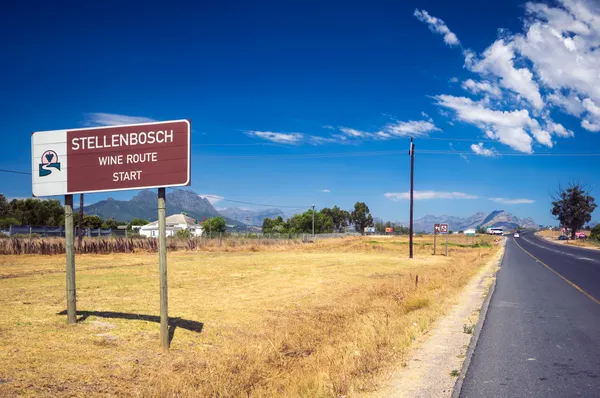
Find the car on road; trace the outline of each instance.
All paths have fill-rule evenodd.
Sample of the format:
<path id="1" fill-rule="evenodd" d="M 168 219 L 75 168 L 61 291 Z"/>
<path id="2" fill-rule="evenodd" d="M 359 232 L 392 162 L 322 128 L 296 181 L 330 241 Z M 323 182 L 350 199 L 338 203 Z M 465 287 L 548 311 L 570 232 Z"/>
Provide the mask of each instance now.
<path id="1" fill-rule="evenodd" d="M 568 240 L 569 238 L 565 235 L 560 235 L 558 238 L 558 240 Z"/>
<path id="2" fill-rule="evenodd" d="M 519 232 L 515 232 L 513 236 L 515 237 L 513 238 L 519 238 L 520 236 Z"/>

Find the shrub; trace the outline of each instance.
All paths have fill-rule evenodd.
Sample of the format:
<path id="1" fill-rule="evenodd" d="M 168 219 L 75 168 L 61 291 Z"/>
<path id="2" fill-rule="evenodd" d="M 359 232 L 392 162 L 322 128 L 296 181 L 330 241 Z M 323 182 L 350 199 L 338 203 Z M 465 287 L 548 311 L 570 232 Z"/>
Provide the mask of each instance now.
<path id="1" fill-rule="evenodd" d="M 17 234 L 11 235 L 12 238 L 23 239 L 36 238 L 40 238 L 41 236 L 41 235 L 37 233 L 34 233 L 30 234 Z"/>
<path id="2" fill-rule="evenodd" d="M 191 238 L 191 234 L 190 230 L 186 229 L 183 229 L 176 232 L 176 238 L 183 239 L 187 239 Z"/>
<path id="3" fill-rule="evenodd" d="M 9 237 L 9 236 L 1 232 L 0 233 L 0 239 L 8 239 Z"/>
<path id="4" fill-rule="evenodd" d="M 593 228 L 592 229 L 590 235 L 590 239 L 600 242 L 600 224 L 598 224 Z"/>

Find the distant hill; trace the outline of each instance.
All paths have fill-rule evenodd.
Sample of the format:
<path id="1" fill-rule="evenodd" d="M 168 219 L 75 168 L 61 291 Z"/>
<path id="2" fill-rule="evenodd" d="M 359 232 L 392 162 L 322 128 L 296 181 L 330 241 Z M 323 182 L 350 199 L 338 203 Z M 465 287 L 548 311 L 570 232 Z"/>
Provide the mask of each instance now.
<path id="1" fill-rule="evenodd" d="M 113 218 L 119 221 L 130 221 L 135 218 L 139 218 L 154 221 L 157 219 L 157 204 L 158 196 L 156 192 L 148 190 L 144 190 L 139 193 L 130 200 L 117 200 L 110 198 L 98 202 L 84 207 L 85 214 L 94 214 L 99 216 L 104 219 Z M 166 212 L 168 216 L 174 214 L 185 213 L 189 216 L 200 221 L 207 218 L 216 217 L 221 215 L 212 205 L 207 199 L 200 197 L 192 191 L 179 189 L 168 193 L 166 197 L 167 207 Z M 224 217 L 228 225 L 243 225 L 239 221 L 226 217 Z"/>
<path id="2" fill-rule="evenodd" d="M 219 213 L 225 217 L 232 219 L 247 225 L 262 226 L 264 218 L 275 218 L 279 216 L 286 218 L 285 214 L 279 209 L 275 208 L 270 208 L 262 210 L 249 210 L 237 208 L 233 207 L 234 208 L 227 208 L 219 210 Z"/>
<path id="3" fill-rule="evenodd" d="M 414 220 L 414 231 L 421 231 L 432 232 L 435 223 L 445 223 L 449 224 L 449 229 L 453 231 L 465 230 L 471 228 L 476 228 L 480 226 L 485 227 L 504 227 L 509 229 L 513 229 L 521 226 L 527 228 L 536 228 L 538 226 L 532 218 L 519 218 L 503 210 L 497 210 L 488 214 L 481 212 L 476 213 L 471 216 L 466 218 L 443 215 L 441 216 L 427 215 L 421 218 Z M 402 225 L 408 225 L 408 222 L 401 222 Z"/>

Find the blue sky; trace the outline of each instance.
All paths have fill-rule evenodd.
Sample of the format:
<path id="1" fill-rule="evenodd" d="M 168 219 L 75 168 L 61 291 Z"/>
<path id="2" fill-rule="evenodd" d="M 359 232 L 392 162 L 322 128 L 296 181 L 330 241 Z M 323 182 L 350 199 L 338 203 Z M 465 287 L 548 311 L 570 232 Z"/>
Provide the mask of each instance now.
<path id="1" fill-rule="evenodd" d="M 557 184 L 577 179 L 597 188 L 600 183 L 599 156 L 558 156 L 566 154 L 600 153 L 600 8 L 591 2 L 568 0 L 547 5 L 508 0 L 491 5 L 480 1 L 435 2 L 206 2 L 61 2 L 59 6 L 41 2 L 14 2 L 4 7 L 0 20 L 4 57 L 0 70 L 3 153 L 0 168 L 29 171 L 30 132 L 148 120 L 191 119 L 193 131 L 192 190 L 235 200 L 290 206 L 350 206 L 364 200 L 376 216 L 392 220 L 408 219 L 409 158 L 407 154 L 409 136 L 416 138 L 415 216 L 448 214 L 466 216 L 478 211 L 506 210 L 518 216 L 531 216 L 540 223 L 551 223 L 549 196 Z M 0 191 L 9 197 L 29 197 L 31 186 L 28 176 L 1 173 Z M 88 203 L 111 196 L 125 200 L 137 192 L 87 195 Z M 215 207 L 235 206 L 222 200 Z"/>

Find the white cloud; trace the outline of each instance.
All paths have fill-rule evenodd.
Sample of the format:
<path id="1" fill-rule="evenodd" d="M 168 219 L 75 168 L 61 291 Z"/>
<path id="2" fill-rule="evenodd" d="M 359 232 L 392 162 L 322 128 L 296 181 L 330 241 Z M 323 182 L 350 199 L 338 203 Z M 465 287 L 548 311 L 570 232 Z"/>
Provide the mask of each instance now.
<path id="1" fill-rule="evenodd" d="M 213 205 L 223 200 L 225 198 L 223 197 L 218 195 L 206 194 L 198 194 L 199 197 L 206 199 Z"/>
<path id="2" fill-rule="evenodd" d="M 548 100 L 572 115 L 583 118 L 581 126 L 590 131 L 600 131 L 600 113 L 594 103 L 600 103 L 600 50 L 600 7 L 597 2 L 581 0 L 563 0 L 560 7 L 550 7 L 544 4 L 528 3 L 526 9 L 529 18 L 525 26 L 525 34 L 515 36 L 514 41 L 516 49 L 531 62 L 532 66 L 542 85 L 556 92 L 548 96 Z M 562 95 L 561 91 L 568 91 L 568 96 Z"/>
<path id="3" fill-rule="evenodd" d="M 465 97 L 457 97 L 446 95 L 441 95 L 434 97 L 439 105 L 455 111 L 458 119 L 468 123 L 473 124 L 484 130 L 489 138 L 496 139 L 503 143 L 520 152 L 533 153 L 532 144 L 533 140 L 526 130 L 537 132 L 535 136 L 544 142 L 539 143 L 547 144 L 546 138 L 540 131 L 539 123 L 530 117 L 528 110 L 508 111 L 498 111 L 487 108 Z"/>
<path id="4" fill-rule="evenodd" d="M 533 74 L 526 68 L 515 68 L 514 61 L 515 56 L 513 42 L 506 43 L 502 38 L 495 42 L 488 48 L 484 51 L 482 60 L 473 60 L 469 70 L 485 75 L 491 75 L 496 76 L 500 79 L 499 84 L 503 87 L 513 91 L 525 98 L 537 109 L 541 109 L 544 105 L 537 83 L 533 79 Z"/>
<path id="5" fill-rule="evenodd" d="M 425 118 L 429 118 L 429 115 L 423 111 L 421 111 L 421 116 Z"/>
<path id="6" fill-rule="evenodd" d="M 592 100 L 588 98 L 587 98 L 582 101 L 584 107 L 592 116 L 600 118 L 600 107 L 596 106 L 595 102 Z"/>
<path id="7" fill-rule="evenodd" d="M 527 199 L 517 199 L 497 198 L 487 198 L 490 200 L 498 203 L 507 204 L 531 204 L 535 202 L 535 200 Z"/>
<path id="8" fill-rule="evenodd" d="M 560 137 L 566 138 L 567 137 L 572 137 L 574 136 L 574 132 L 565 128 L 562 124 L 556 123 L 551 120 L 552 119 L 547 118 L 545 119 L 546 125 L 546 129 L 549 133 L 554 134 Z"/>
<path id="9" fill-rule="evenodd" d="M 457 83 L 459 81 L 458 77 L 451 77 L 449 80 L 450 83 Z"/>
<path id="10" fill-rule="evenodd" d="M 499 36 L 481 55 L 461 46 L 465 69 L 482 76 L 485 80 L 466 79 L 461 86 L 473 94 L 485 96 L 478 103 L 468 98 L 439 95 L 435 97 L 439 105 L 456 111 L 458 119 L 478 126 L 491 138 L 496 139 L 516 150 L 532 154 L 534 140 L 541 145 L 554 147 L 553 137 L 565 138 L 574 136 L 574 132 L 550 119 L 551 111 L 558 110 L 578 118 L 582 128 L 594 132 L 600 132 L 600 36 L 600 3 L 595 0 L 560 0 L 553 5 L 531 2 L 525 4 L 525 15 L 522 32 L 512 34 L 500 27 Z M 434 32 L 444 33 L 435 26 L 447 27 L 442 21 L 416 9 L 415 16 L 428 24 Z"/>
<path id="11" fill-rule="evenodd" d="M 552 8 L 542 4 L 528 3 L 526 9 L 529 19 L 526 25 L 526 35 L 517 35 L 514 41 L 516 48 L 533 63 L 533 68 L 544 85 L 557 90 L 564 88 L 569 88 L 581 94 L 596 100 L 600 100 L 600 76 L 598 72 L 598 66 L 600 62 L 600 54 L 597 50 L 600 40 L 600 9 L 591 2 L 576 0 L 562 0 L 562 8 L 556 7 Z"/>
<path id="12" fill-rule="evenodd" d="M 461 84 L 462 88 L 474 94 L 485 93 L 489 94 L 495 97 L 501 97 L 502 94 L 500 89 L 495 85 L 491 83 L 486 81 L 476 82 L 472 79 L 468 79 Z"/>
<path id="13" fill-rule="evenodd" d="M 318 190 L 318 192 L 326 193 L 330 193 L 331 191 L 328 189 L 321 189 L 323 190 Z"/>
<path id="14" fill-rule="evenodd" d="M 457 37 L 446 25 L 443 20 L 432 16 L 425 10 L 421 10 L 415 9 L 414 15 L 418 20 L 427 24 L 432 31 L 443 35 L 445 43 L 451 46 L 458 45 L 460 43 Z"/>
<path id="15" fill-rule="evenodd" d="M 344 127 L 340 127 L 339 130 L 343 133 L 351 137 L 365 137 L 370 135 L 370 133 L 369 133 L 351 128 Z"/>
<path id="16" fill-rule="evenodd" d="M 431 132 L 440 131 L 432 122 L 428 121 L 413 121 L 403 122 L 399 121 L 399 122 L 390 123 L 384 127 L 384 131 L 389 134 L 393 136 L 422 136 L 426 135 Z"/>
<path id="17" fill-rule="evenodd" d="M 492 157 L 497 155 L 497 152 L 493 149 L 488 149 L 483 147 L 483 143 L 480 142 L 479 144 L 472 144 L 471 146 L 471 150 L 477 155 L 487 157 Z"/>
<path id="18" fill-rule="evenodd" d="M 428 121 L 395 121 L 384 126 L 382 130 L 374 132 L 369 132 L 347 127 L 338 127 L 340 134 L 332 134 L 328 137 L 311 136 L 307 136 L 309 143 L 316 145 L 328 143 L 349 144 L 355 144 L 365 140 L 373 139 L 374 140 L 385 140 L 393 138 L 408 136 L 425 136 L 431 132 L 440 131 L 435 125 L 431 119 Z"/>
<path id="19" fill-rule="evenodd" d="M 478 196 L 468 194 L 460 192 L 450 192 L 428 191 L 414 191 L 414 200 L 446 199 L 477 199 Z M 401 193 L 385 193 L 384 196 L 389 199 L 394 201 L 403 200 L 410 200 L 410 192 L 403 192 Z"/>
<path id="20" fill-rule="evenodd" d="M 559 93 L 551 93 L 546 98 L 548 102 L 557 106 L 558 106 L 567 113 L 571 115 L 579 117 L 585 110 L 583 106 L 582 102 L 575 94 L 571 93 L 566 96 Z"/>
<path id="21" fill-rule="evenodd" d="M 600 132 L 600 123 L 596 123 L 591 121 L 587 119 L 585 119 L 581 122 L 581 126 L 585 129 L 592 132 Z"/>
<path id="22" fill-rule="evenodd" d="M 265 131 L 245 131 L 247 135 L 256 137 L 277 143 L 284 144 L 298 144 L 304 139 L 304 135 L 300 133 L 285 133 Z"/>
<path id="23" fill-rule="evenodd" d="M 329 137 L 313 136 L 309 136 L 308 139 L 310 144 L 315 145 L 319 145 L 329 143 L 339 143 L 339 140 L 335 138 Z"/>
<path id="24" fill-rule="evenodd" d="M 88 113 L 84 115 L 86 119 L 85 124 L 88 126 L 111 126 L 115 125 L 136 124 L 155 122 L 156 120 L 147 117 L 135 116 L 131 116 L 118 114 L 102 113 Z"/>

